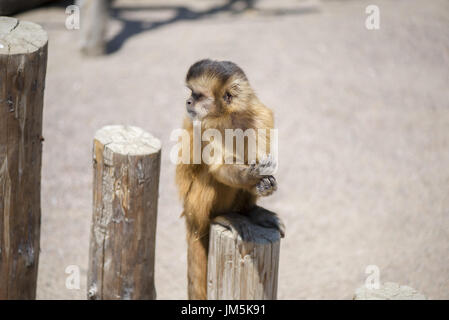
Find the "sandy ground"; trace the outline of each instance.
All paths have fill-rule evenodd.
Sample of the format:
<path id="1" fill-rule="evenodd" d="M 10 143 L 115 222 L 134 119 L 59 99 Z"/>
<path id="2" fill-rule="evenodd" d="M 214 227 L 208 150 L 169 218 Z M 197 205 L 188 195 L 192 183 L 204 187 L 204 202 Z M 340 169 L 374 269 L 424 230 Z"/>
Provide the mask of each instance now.
<path id="1" fill-rule="evenodd" d="M 64 26 L 66 15 L 62 6 L 47 7 L 22 13 L 17 17 L 40 23 L 48 30 L 50 39 L 44 117 L 44 144 L 42 180 L 42 232 L 38 287 L 38 299 L 85 299 L 92 196 L 92 140 L 96 130 L 107 124 L 130 124 L 140 126 L 161 139 L 163 148 L 156 254 L 156 286 L 159 299 L 186 299 L 186 253 L 184 223 L 179 217 L 181 209 L 174 183 L 174 165 L 169 161 L 170 132 L 180 126 L 187 94 L 183 81 L 186 70 L 192 62 L 205 57 L 232 60 L 242 66 L 263 102 L 274 110 L 280 138 L 278 192 L 261 203 L 280 214 L 287 226 L 287 237 L 282 241 L 279 280 L 279 299 L 349 299 L 366 278 L 365 269 L 369 264 L 379 266 L 381 282 L 392 281 L 411 286 L 432 299 L 449 299 L 449 2 L 444 0 L 352 1 L 262 1 L 256 10 L 245 11 L 213 10 L 211 14 L 191 14 L 222 6 L 221 1 L 164 1 L 166 8 L 158 8 L 158 1 L 117 1 L 110 27 L 111 53 L 101 58 L 84 58 L 77 51 L 78 32 L 66 30 Z M 380 30 L 370 31 L 365 28 L 365 6 L 376 3 L 380 9 Z M 65 268 L 75 264 L 81 269 L 81 290 L 67 290 Z M 180 3 L 192 11 L 180 10 L 179 18 L 173 19 Z"/>

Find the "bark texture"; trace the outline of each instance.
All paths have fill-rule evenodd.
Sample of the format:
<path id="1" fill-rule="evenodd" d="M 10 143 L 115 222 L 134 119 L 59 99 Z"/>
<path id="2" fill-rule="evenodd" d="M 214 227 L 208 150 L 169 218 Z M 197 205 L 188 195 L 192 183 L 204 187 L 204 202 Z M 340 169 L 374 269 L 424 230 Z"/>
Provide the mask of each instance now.
<path id="1" fill-rule="evenodd" d="M 242 215 L 228 215 L 228 219 L 232 222 L 236 230 L 246 230 L 244 240 L 239 234 L 228 229 L 219 224 L 211 223 L 208 265 L 208 300 L 275 300 L 277 296 L 278 276 L 280 245 L 280 235 L 278 229 L 265 228 L 254 224 L 248 219 Z"/>
<path id="2" fill-rule="evenodd" d="M 43 102 L 47 57 L 47 34 L 39 25 L 6 17 L 0 17 L 0 299 L 35 299 L 39 252 L 41 208 L 40 190 L 41 186 L 42 129 Z"/>
<path id="3" fill-rule="evenodd" d="M 160 141 L 137 127 L 107 126 L 97 132 L 94 140 L 93 159 L 94 180 L 93 189 L 93 218 L 90 243 L 88 285 L 88 299 L 155 299 L 154 272 L 155 242 L 161 149 Z"/>

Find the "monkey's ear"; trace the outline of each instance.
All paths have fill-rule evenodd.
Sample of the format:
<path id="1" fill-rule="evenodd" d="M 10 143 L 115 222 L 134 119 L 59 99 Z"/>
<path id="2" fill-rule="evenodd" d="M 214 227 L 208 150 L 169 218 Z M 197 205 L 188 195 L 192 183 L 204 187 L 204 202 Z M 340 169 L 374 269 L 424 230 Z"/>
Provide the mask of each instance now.
<path id="1" fill-rule="evenodd" d="M 233 81 L 226 91 L 225 95 L 226 97 L 226 94 L 230 95 L 230 98 L 237 97 L 241 92 L 241 88 L 240 81 L 241 80 L 237 79 Z"/>

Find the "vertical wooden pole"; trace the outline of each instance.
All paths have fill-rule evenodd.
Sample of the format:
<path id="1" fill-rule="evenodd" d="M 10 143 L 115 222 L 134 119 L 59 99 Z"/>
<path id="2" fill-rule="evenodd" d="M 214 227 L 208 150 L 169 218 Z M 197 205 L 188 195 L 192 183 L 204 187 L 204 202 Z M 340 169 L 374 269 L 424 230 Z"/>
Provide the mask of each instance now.
<path id="1" fill-rule="evenodd" d="M 88 281 L 88 299 L 156 299 L 154 279 L 155 240 L 161 149 L 161 142 L 138 127 L 112 126 L 107 126 L 97 131 L 95 136 L 93 154 L 94 179 L 93 190 L 93 218 L 90 243 Z"/>
<path id="2" fill-rule="evenodd" d="M 80 8 L 80 25 L 81 41 L 80 45 L 82 53 L 88 56 L 96 56 L 106 54 L 106 34 L 109 16 L 110 0 L 77 0 L 77 4 Z"/>
<path id="3" fill-rule="evenodd" d="M 47 34 L 39 25 L 6 17 L 0 17 L 0 299 L 35 299 L 39 252 L 41 207 L 40 203 L 42 140 L 42 118 L 47 56 Z"/>
<path id="4" fill-rule="evenodd" d="M 231 222 L 234 230 L 246 230 L 244 235 L 235 232 L 215 222 L 211 223 L 208 264 L 208 283 L 207 294 L 208 300 L 273 300 L 277 298 L 277 290 L 280 244 L 280 235 L 277 229 L 262 227 L 254 224 L 245 216 L 237 214 L 226 215 L 227 220 Z"/>

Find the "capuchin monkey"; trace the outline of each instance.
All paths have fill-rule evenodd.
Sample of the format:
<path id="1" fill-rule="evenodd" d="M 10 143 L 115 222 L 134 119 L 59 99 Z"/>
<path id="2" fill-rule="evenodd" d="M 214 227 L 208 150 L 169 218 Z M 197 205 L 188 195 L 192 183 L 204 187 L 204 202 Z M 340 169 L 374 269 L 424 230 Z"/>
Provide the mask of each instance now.
<path id="1" fill-rule="evenodd" d="M 228 162 L 205 164 L 207 163 L 193 164 L 191 155 L 190 164 L 180 163 L 176 169 L 176 180 L 184 208 L 182 215 L 186 218 L 188 253 L 188 299 L 207 299 L 207 265 L 210 224 L 212 220 L 230 229 L 234 228 L 222 214 L 231 213 L 246 215 L 250 220 L 259 225 L 277 228 L 284 237 L 284 225 L 275 214 L 256 205 L 257 197 L 271 195 L 277 188 L 276 179 L 269 173 L 274 171 L 276 164 L 272 156 L 268 155 L 256 154 L 256 158 L 252 162 L 248 161 L 248 151 L 245 143 L 245 159 L 239 163 L 228 164 Z M 186 103 L 187 114 L 183 126 L 190 135 L 190 150 L 192 150 L 193 140 L 194 121 L 201 121 L 201 130 L 216 129 L 225 137 L 225 129 L 255 129 L 264 129 L 268 131 L 273 128 L 273 112 L 261 103 L 252 89 L 244 72 L 235 63 L 228 61 L 214 61 L 206 59 L 197 62 L 189 68 L 186 78 L 186 85 L 192 92 Z M 235 160 L 242 157 L 233 148 L 228 151 L 223 143 L 217 145 L 223 149 L 222 154 Z M 268 136 L 264 141 L 258 140 L 257 143 L 264 143 L 267 150 L 270 144 Z"/>

